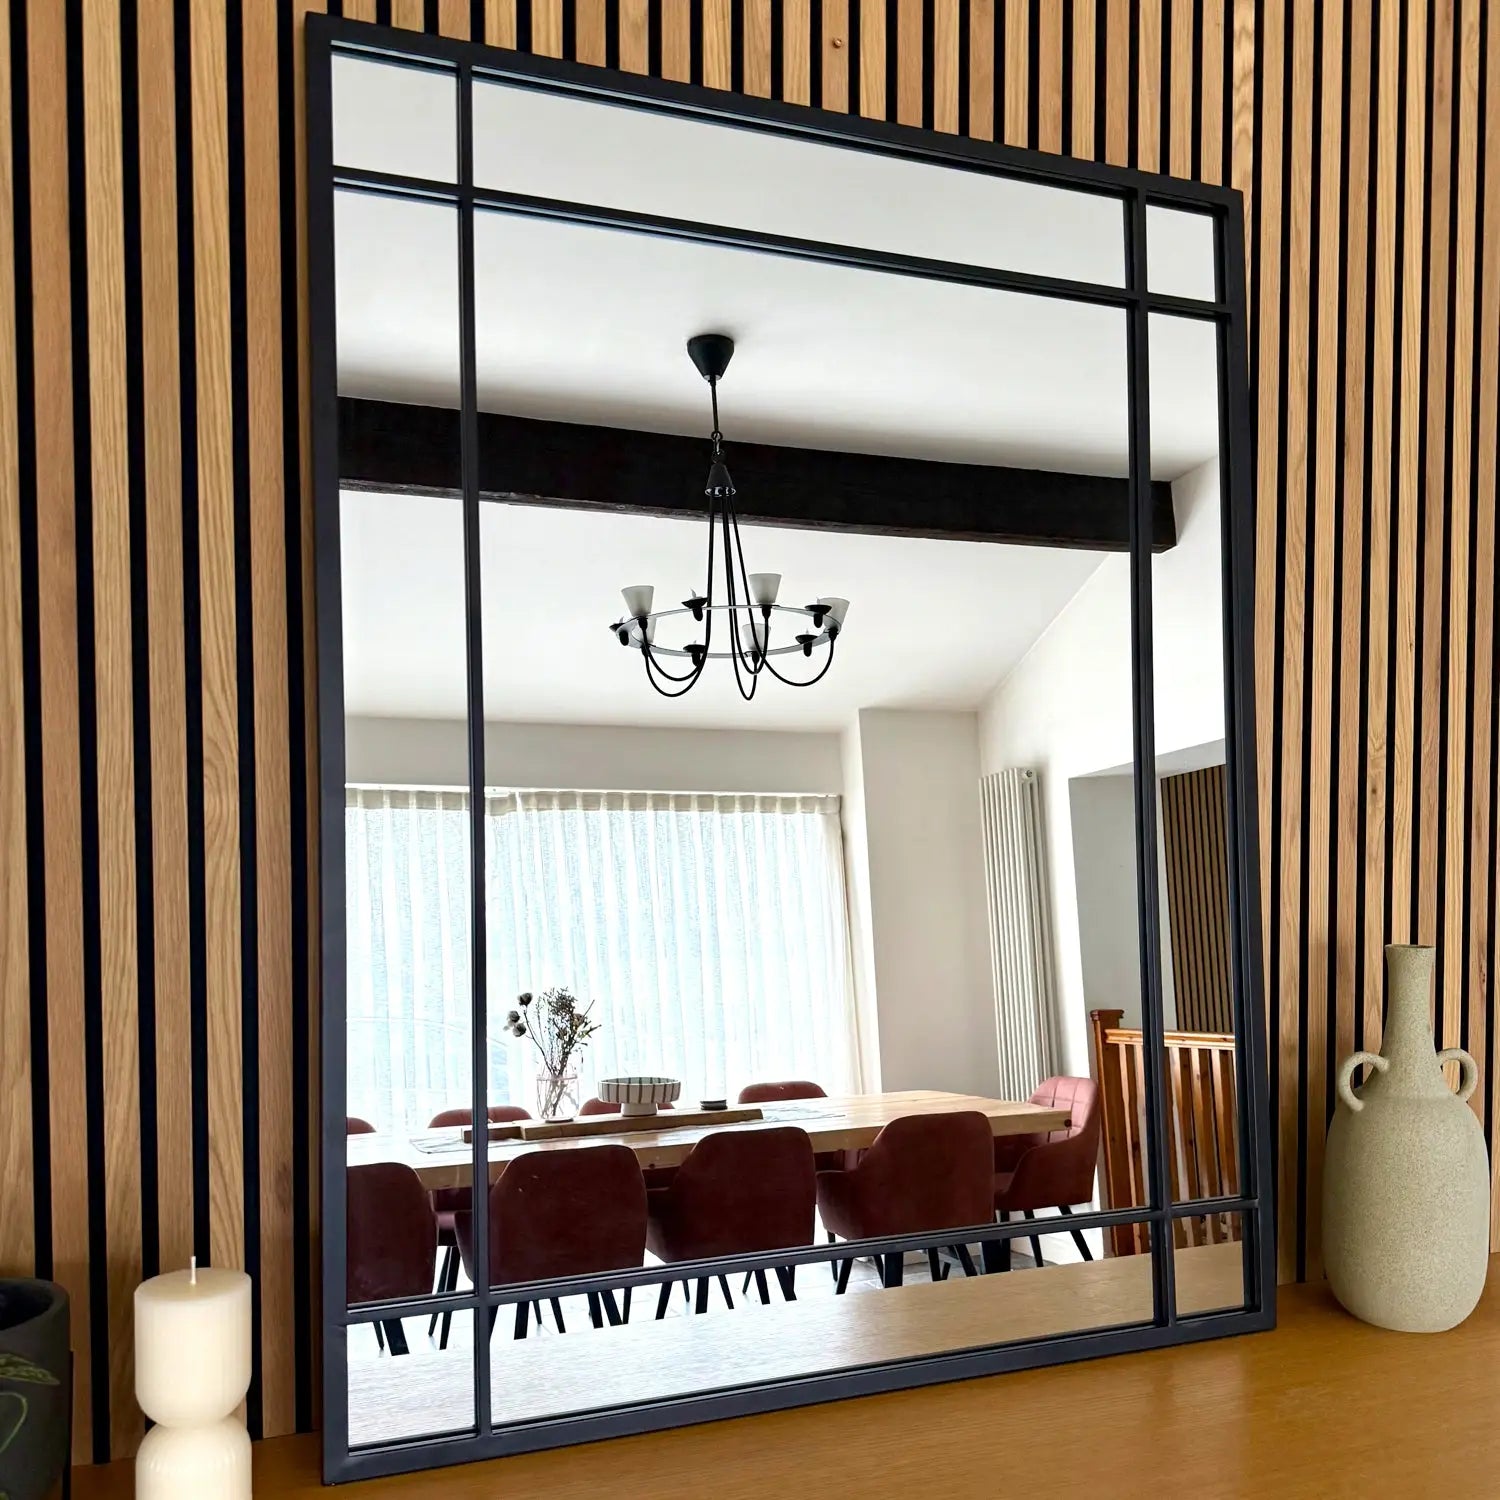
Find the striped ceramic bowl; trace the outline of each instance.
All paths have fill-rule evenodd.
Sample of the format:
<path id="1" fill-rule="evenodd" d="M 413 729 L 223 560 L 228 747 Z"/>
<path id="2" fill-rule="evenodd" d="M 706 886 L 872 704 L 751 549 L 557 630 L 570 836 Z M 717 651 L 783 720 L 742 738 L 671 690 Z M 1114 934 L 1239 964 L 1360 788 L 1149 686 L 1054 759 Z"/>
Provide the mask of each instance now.
<path id="1" fill-rule="evenodd" d="M 674 1102 L 681 1093 L 681 1081 L 667 1077 L 642 1075 L 607 1078 L 598 1083 L 598 1097 L 603 1101 L 619 1105 L 624 1116 L 654 1114 L 660 1106 Z"/>

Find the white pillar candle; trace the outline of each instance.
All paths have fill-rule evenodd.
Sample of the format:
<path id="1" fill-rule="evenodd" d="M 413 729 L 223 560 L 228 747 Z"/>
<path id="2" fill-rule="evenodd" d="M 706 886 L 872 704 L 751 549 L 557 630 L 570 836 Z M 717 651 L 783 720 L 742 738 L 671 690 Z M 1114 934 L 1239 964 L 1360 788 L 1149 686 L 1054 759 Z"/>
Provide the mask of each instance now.
<path id="1" fill-rule="evenodd" d="M 159 1425 L 149 1433 L 137 1458 L 137 1500 L 196 1500 L 210 1494 L 230 1500 L 250 1497 L 250 1450 L 242 1419 L 236 1414 L 251 1380 L 251 1282 L 242 1271 L 213 1268 L 197 1269 L 195 1260 L 188 1270 L 168 1273 L 142 1283 L 135 1292 L 136 1395 L 143 1412 Z"/>

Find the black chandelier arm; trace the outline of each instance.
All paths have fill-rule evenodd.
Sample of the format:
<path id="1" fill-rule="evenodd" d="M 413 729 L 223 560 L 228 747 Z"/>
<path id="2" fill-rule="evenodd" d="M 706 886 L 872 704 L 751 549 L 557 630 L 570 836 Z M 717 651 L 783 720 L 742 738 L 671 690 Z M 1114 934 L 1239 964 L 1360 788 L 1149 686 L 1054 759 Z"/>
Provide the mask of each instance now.
<path id="1" fill-rule="evenodd" d="M 684 682 L 696 677 L 701 669 L 697 667 L 692 668 L 685 674 L 679 675 L 667 670 L 655 659 L 650 642 L 646 638 L 643 624 L 641 650 L 648 664 L 648 672 L 653 669 L 664 679 L 674 682 Z"/>
<path id="2" fill-rule="evenodd" d="M 821 669 L 812 678 L 802 681 L 789 678 L 780 673 L 771 662 L 768 655 L 765 659 L 765 665 L 775 679 L 786 685 L 798 688 L 812 686 L 821 680 L 831 668 L 837 637 L 836 633 L 829 636 L 827 657 Z"/>
<path id="3" fill-rule="evenodd" d="M 683 696 L 695 686 L 706 665 L 707 657 L 702 658 L 692 671 L 684 677 L 677 677 L 663 671 L 650 654 L 649 648 L 643 648 L 643 657 L 647 681 L 659 695 L 669 698 L 677 698 Z M 669 680 L 684 684 L 675 690 L 670 690 L 661 686 L 653 673 L 657 673 Z"/>
<path id="4" fill-rule="evenodd" d="M 734 523 L 732 506 L 727 502 L 721 514 L 726 567 L 726 588 L 729 609 L 730 653 L 737 685 L 743 698 L 748 702 L 753 697 L 755 684 L 765 660 L 764 653 L 756 653 L 758 660 L 746 653 L 740 640 L 738 626 L 738 602 L 734 579 L 733 556 L 730 543 L 730 529 Z M 751 690 L 746 693 L 741 674 L 749 674 L 752 684 Z M 769 628 L 767 624 L 764 640 L 769 645 Z M 755 635 L 752 624 L 752 640 Z"/>

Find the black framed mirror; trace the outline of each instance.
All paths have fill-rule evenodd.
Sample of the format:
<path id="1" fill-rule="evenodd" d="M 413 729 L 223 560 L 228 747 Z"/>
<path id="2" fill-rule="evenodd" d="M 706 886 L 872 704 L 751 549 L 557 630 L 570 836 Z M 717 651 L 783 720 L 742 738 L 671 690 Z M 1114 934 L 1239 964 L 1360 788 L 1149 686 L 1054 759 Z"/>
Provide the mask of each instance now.
<path id="1" fill-rule="evenodd" d="M 318 16 L 308 20 L 309 251 L 320 682 L 325 1476 L 357 1478 L 864 1393 L 1268 1328 L 1275 1313 L 1254 807 L 1250 497 L 1241 203 L 1235 192 Z"/>

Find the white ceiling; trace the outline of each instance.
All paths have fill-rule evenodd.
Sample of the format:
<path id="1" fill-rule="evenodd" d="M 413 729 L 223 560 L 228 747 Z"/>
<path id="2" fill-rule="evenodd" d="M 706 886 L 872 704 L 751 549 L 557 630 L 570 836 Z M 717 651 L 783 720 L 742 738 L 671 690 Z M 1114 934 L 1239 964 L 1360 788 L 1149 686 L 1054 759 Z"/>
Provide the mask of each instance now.
<path id="1" fill-rule="evenodd" d="M 688 336 L 701 331 L 727 331 L 738 341 L 735 360 L 721 386 L 722 420 L 728 438 L 1087 473 L 1124 474 L 1128 461 L 1125 318 L 1120 310 L 510 216 L 481 215 L 476 226 L 477 362 L 481 408 L 518 415 L 692 434 L 708 429 L 707 392 L 683 350 Z M 349 396 L 456 405 L 458 352 L 455 214 L 447 208 L 358 194 L 341 194 L 337 206 L 340 387 Z M 1170 480 L 1214 454 L 1218 423 L 1212 324 L 1158 316 L 1152 326 L 1153 473 Z"/>
<path id="2" fill-rule="evenodd" d="M 767 681 L 749 709 L 738 699 L 729 662 L 714 663 L 682 700 L 663 700 L 647 685 L 640 655 L 620 647 L 606 627 L 621 614 L 620 586 L 645 581 L 658 587 L 657 607 L 668 607 L 702 585 L 705 528 L 697 522 L 486 503 L 482 537 L 486 714 L 490 719 L 677 727 L 839 729 L 862 707 L 973 709 L 1009 670 L 1100 563 L 1099 553 L 748 527 L 742 532 L 748 568 L 783 573 L 782 599 L 790 604 L 833 593 L 852 599 L 848 625 L 830 675 L 806 693 Z M 346 712 L 369 716 L 463 718 L 465 705 L 462 533 L 458 501 L 350 492 L 342 497 Z M 777 661 L 788 675 L 807 676 L 812 665 L 792 656 Z"/>
<path id="3" fill-rule="evenodd" d="M 683 351 L 694 332 L 730 332 L 738 352 L 722 388 L 722 421 L 729 442 L 745 440 L 1119 476 L 1127 467 L 1125 317 L 1116 310 L 573 225 L 482 213 L 476 225 L 477 362 L 483 410 L 694 435 L 708 430 L 707 392 Z M 1101 199 L 526 91 L 476 88 L 476 174 L 483 185 L 813 238 L 1119 284 L 1119 207 Z M 833 593 L 854 601 L 833 672 L 809 693 L 766 682 L 751 709 L 756 728 L 839 728 L 861 706 L 972 708 L 1005 675 L 1101 561 L 1094 553 L 746 528 L 749 568 L 782 573 L 788 603 Z M 664 606 L 702 585 L 702 523 L 486 504 L 484 548 L 487 716 L 540 721 L 744 727 L 748 719 L 723 663 L 681 701 L 659 699 L 605 626 L 619 615 L 621 584 L 652 581 Z M 344 497 L 345 690 L 351 714 L 452 717 L 464 714 L 461 540 L 457 502 L 360 494 Z M 340 388 L 345 394 L 452 406 L 458 390 L 456 216 L 450 207 L 341 192 L 336 211 Z M 342 60 L 335 80 L 336 157 L 348 165 L 448 178 L 453 166 L 451 79 Z M 1171 480 L 1216 453 L 1218 425 L 1213 325 L 1155 317 L 1151 343 L 1152 473 Z M 1211 293 L 1199 217 L 1157 213 L 1149 226 L 1152 286 L 1190 296 Z"/>

